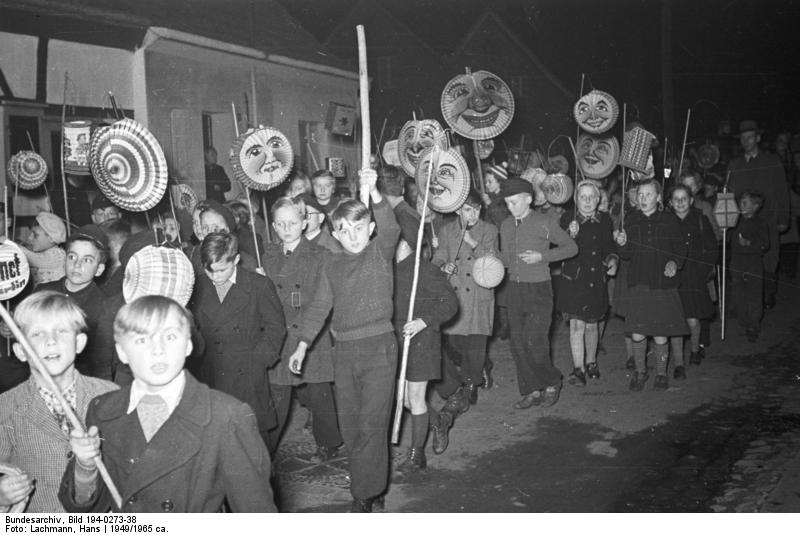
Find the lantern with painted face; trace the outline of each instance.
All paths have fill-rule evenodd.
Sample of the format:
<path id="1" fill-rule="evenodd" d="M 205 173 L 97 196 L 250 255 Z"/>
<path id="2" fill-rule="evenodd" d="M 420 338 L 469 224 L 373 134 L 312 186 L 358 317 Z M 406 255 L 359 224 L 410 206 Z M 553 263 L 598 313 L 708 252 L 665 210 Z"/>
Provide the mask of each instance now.
<path id="1" fill-rule="evenodd" d="M 257 129 L 251 129 L 238 137 L 231 148 L 230 153 L 230 161 L 234 176 L 244 185 L 249 188 L 264 191 L 271 189 L 283 182 L 291 171 L 294 159 L 292 147 L 284 134 L 274 128 L 261 126 Z"/>
<path id="2" fill-rule="evenodd" d="M 428 177 L 429 169 L 433 166 L 431 174 L 429 189 L 429 206 L 438 212 L 449 213 L 458 210 L 464 202 L 469 192 L 470 184 L 470 176 L 468 167 L 463 157 L 454 149 L 443 151 L 435 147 L 425 151 L 420 158 L 420 162 L 416 169 L 415 180 L 420 192 L 420 196 L 424 195 L 424 190 Z"/>
<path id="3" fill-rule="evenodd" d="M 579 138 L 576 150 L 578 157 L 578 163 L 581 170 L 586 178 L 599 179 L 607 177 L 613 170 L 616 167 L 620 152 L 619 144 L 616 138 L 612 136 L 596 136 L 589 134 L 582 134 Z"/>
<path id="4" fill-rule="evenodd" d="M 501 79 L 495 75 L 486 71 L 477 71 L 470 74 L 462 74 L 455 77 L 446 84 L 441 99 L 441 109 L 446 122 L 457 133 L 469 139 L 484 140 L 498 136 L 510 125 L 514 112 L 514 98 L 509 86 Z"/>
<path id="5" fill-rule="evenodd" d="M 600 134 L 608 131 L 614 126 L 619 115 L 619 106 L 615 98 L 608 93 L 597 90 L 592 90 L 577 101 L 574 107 L 574 117 L 581 129 L 587 132 L 595 134 Z"/>
<path id="6" fill-rule="evenodd" d="M 428 119 L 408 121 L 401 130 L 398 139 L 398 154 L 402 168 L 410 176 L 414 176 L 420 157 L 425 150 L 437 145 L 444 151 L 446 147 L 446 138 L 443 129 L 438 121 Z"/>

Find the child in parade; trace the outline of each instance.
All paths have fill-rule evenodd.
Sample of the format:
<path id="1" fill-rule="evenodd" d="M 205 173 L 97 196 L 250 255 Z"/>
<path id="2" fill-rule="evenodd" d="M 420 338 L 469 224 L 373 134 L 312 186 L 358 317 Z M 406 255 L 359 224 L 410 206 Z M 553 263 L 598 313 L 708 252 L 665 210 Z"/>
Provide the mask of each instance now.
<path id="1" fill-rule="evenodd" d="M 332 214 L 338 205 L 339 199 L 335 196 L 336 180 L 332 173 L 327 170 L 319 170 L 312 175 L 311 180 L 314 195 L 328 218 L 330 223 Z"/>
<path id="2" fill-rule="evenodd" d="M 714 272 L 717 258 L 717 243 L 713 228 L 701 210 L 693 207 L 693 194 L 687 186 L 677 185 L 672 188 L 669 195 L 670 203 L 673 213 L 677 216 L 687 251 L 687 257 L 683 268 L 679 274 L 679 285 L 678 289 L 690 335 L 690 364 L 697 365 L 701 363 L 700 350 L 700 320 L 711 318 L 714 312 L 714 306 L 711 300 L 706 283 L 710 275 Z M 678 379 L 685 379 L 684 352 L 684 341 L 682 336 L 670 338 L 674 363 L 673 378 Z"/>
<path id="3" fill-rule="evenodd" d="M 759 193 L 751 190 L 747 190 L 740 195 L 739 204 L 741 216 L 736 227 L 730 232 L 731 250 L 730 272 L 731 276 L 731 287 L 735 300 L 737 319 L 749 342 L 757 342 L 760 332 L 760 322 L 763 315 L 763 281 L 764 271 L 762 258 L 768 248 L 772 246 L 766 221 L 759 213 L 763 203 L 763 196 Z"/>
<path id="4" fill-rule="evenodd" d="M 335 340 L 334 357 L 335 395 L 341 433 L 348 451 L 351 480 L 352 512 L 372 512 L 374 504 L 380 506 L 388 482 L 389 460 L 388 430 L 396 376 L 397 356 L 397 343 L 392 322 L 393 257 L 400 231 L 392 211 L 376 187 L 377 172 L 368 168 L 360 170 L 360 188 L 368 190 L 373 206 L 373 221 L 368 207 L 356 200 L 344 200 L 333 213 L 334 236 L 343 247 L 343 253 L 329 256 L 323 269 L 319 287 L 300 326 L 298 347 L 289 359 L 288 365 L 293 373 L 300 374 L 307 350 L 323 327 L 332 308 L 331 331 Z M 377 226 L 376 239 L 369 239 Z"/>
<path id="5" fill-rule="evenodd" d="M 40 212 L 36 217 L 36 221 L 32 228 L 28 239 L 29 247 L 20 246 L 27 259 L 30 267 L 30 274 L 34 286 L 57 280 L 65 276 L 65 250 L 59 245 L 64 243 L 66 239 L 66 228 L 64 222 L 57 216 L 48 212 Z"/>
<path id="6" fill-rule="evenodd" d="M 570 344 L 574 368 L 568 379 L 569 383 L 576 386 L 585 386 L 587 376 L 592 379 L 600 378 L 599 368 L 596 361 L 599 330 L 598 325 L 604 318 L 608 310 L 608 292 L 606 286 L 606 277 L 616 274 L 618 260 L 612 235 L 613 229 L 611 220 L 607 213 L 599 211 L 600 190 L 596 184 L 590 181 L 581 181 L 577 187 L 577 213 L 569 210 L 563 214 L 561 223 L 578 245 L 578 256 L 563 261 L 559 275 L 556 308 L 569 320 Z"/>
<path id="7" fill-rule="evenodd" d="M 0 462 L 16 468 L 17 472 L 0 475 L 0 511 L 4 511 L 24 500 L 28 500 L 26 513 L 48 513 L 65 512 L 57 497 L 61 479 L 70 457 L 69 434 L 72 427 L 62 407 L 35 366 L 31 365 L 31 375 L 28 380 L 0 396 Z M 42 363 L 79 419 L 84 420 L 90 402 L 95 396 L 117 389 L 116 385 L 108 381 L 83 375 L 75 369 L 75 357 L 83 350 L 87 341 L 85 316 L 73 299 L 55 291 L 41 291 L 30 295 L 19 304 L 14 313 L 15 322 L 41 358 Z M 27 362 L 29 358 L 19 342 L 15 342 L 12 349 L 20 361 Z"/>
<path id="8" fill-rule="evenodd" d="M 163 296 L 145 296 L 125 305 L 117 314 L 114 324 L 114 335 L 120 359 L 131 367 L 134 377 L 132 384 L 120 390 L 94 398 L 86 415 L 87 434 L 73 429 L 70 444 L 74 455 L 64 472 L 59 498 L 69 512 L 219 512 L 225 502 L 232 512 L 276 512 L 270 481 L 270 456 L 260 437 L 252 408 L 228 395 L 209 388 L 183 369 L 185 360 L 192 350 L 190 332 L 191 314 L 176 302 Z M 99 477 L 95 459 L 101 454 L 101 439 L 103 461 L 122 498 L 121 508 L 115 504 L 104 481 Z"/>
<path id="9" fill-rule="evenodd" d="M 627 284 L 630 261 L 620 257 L 616 276 L 613 280 L 613 292 L 611 296 L 612 310 L 613 314 L 624 319 L 628 313 L 629 297 L 629 289 Z M 619 208 L 615 213 L 612 209 L 611 215 L 615 230 L 621 230 L 622 212 L 622 203 L 626 203 L 625 212 L 628 217 L 639 209 L 638 202 L 638 184 L 631 179 L 628 188 L 620 200 Z M 624 331 L 626 362 L 626 369 L 632 371 L 636 369 L 633 351 L 633 343 L 630 332 Z"/>
<path id="10" fill-rule="evenodd" d="M 404 405 L 411 413 L 412 440 L 408 455 L 399 468 L 401 474 L 424 470 L 427 465 L 424 449 L 431 421 L 439 415 L 430 416 L 426 398 L 428 381 L 439 379 L 442 375 L 441 334 L 441 325 L 458 313 L 459 300 L 443 272 L 427 260 L 420 259 L 417 290 L 414 305 L 414 318 L 407 322 L 414 272 L 415 260 L 414 249 L 402 238 L 397 247 L 394 283 L 394 324 L 399 346 L 403 345 L 405 336 L 410 337 L 407 362 Z M 446 434 L 448 427 L 438 426 Z M 438 442 L 440 447 L 442 443 L 440 435 Z"/>
<path id="11" fill-rule="evenodd" d="M 505 162 L 500 165 L 492 165 L 487 168 L 484 174 L 486 192 L 480 196 L 485 209 L 485 219 L 499 229 L 503 221 L 510 215 L 502 194 L 502 185 L 508 178 L 507 166 Z M 506 281 L 504 280 L 495 289 L 496 306 L 495 323 L 495 332 L 502 341 L 508 339 L 508 315 Z M 494 365 L 487 354 L 484 375 L 484 387 L 490 389 L 492 380 L 491 371 Z"/>
<path id="12" fill-rule="evenodd" d="M 680 280 L 677 275 L 686 257 L 686 249 L 677 218 L 661 206 L 661 187 L 659 181 L 648 179 L 638 183 L 638 203 L 640 211 L 627 216 L 623 230 L 614 231 L 620 257 L 630 260 L 627 284 L 629 292 L 625 326 L 625 331 L 631 333 L 635 367 L 629 386 L 632 391 L 642 391 L 648 379 L 646 368 L 647 337 L 652 336 L 655 342 L 656 376 L 653 389 L 665 391 L 668 387 L 667 369 L 668 361 L 668 337 L 689 334 L 677 288 Z"/>
<path id="13" fill-rule="evenodd" d="M 250 405 L 255 412 L 262 436 L 268 441 L 268 433 L 277 423 L 266 371 L 277 362 L 285 334 L 285 322 L 282 308 L 273 283 L 266 277 L 239 267 L 240 257 L 236 235 L 229 233 L 212 232 L 205 237 L 200 247 L 203 275 L 196 279 L 190 306 L 206 344 L 202 373 L 202 380 L 211 387 L 233 396 Z"/>
<path id="14" fill-rule="evenodd" d="M 518 409 L 527 409 L 535 405 L 549 407 L 555 404 L 559 397 L 561 385 L 561 373 L 552 363 L 549 334 L 553 310 L 553 292 L 550 277 L 549 264 L 574 256 L 578 253 L 578 247 L 574 241 L 552 216 L 532 209 L 535 193 L 532 185 L 525 180 L 514 178 L 507 181 L 503 190 L 505 201 L 512 216 L 503 221 L 500 232 L 502 259 L 508 271 L 509 320 L 511 348 L 516 367 L 519 391 L 523 397 L 513 406 Z"/>
<path id="15" fill-rule="evenodd" d="M 288 419 L 293 391 L 303 392 L 312 416 L 312 431 L 317 447 L 315 459 L 324 462 L 335 456 L 342 442 L 336 415 L 333 390 L 333 380 L 332 343 L 327 329 L 320 333 L 309 349 L 305 367 L 299 375 L 291 373 L 286 362 L 299 341 L 299 328 L 319 285 L 322 267 L 328 251 L 305 238 L 303 232 L 307 222 L 305 215 L 306 207 L 300 197 L 295 198 L 281 197 L 272 205 L 272 226 L 280 242 L 268 245 L 263 256 L 263 263 L 267 276 L 274 284 L 283 309 L 287 334 L 281 353 L 281 362 L 269 370 L 270 388 L 275 405 L 278 422 L 277 428 L 270 433 L 270 451 L 276 451 L 279 439 Z"/>
<path id="16" fill-rule="evenodd" d="M 331 234 L 327 224 L 325 224 L 327 216 L 323 208 L 312 194 L 305 193 L 298 196 L 298 199 L 303 202 L 305 209 L 306 224 L 304 232 L 304 237 L 308 240 L 316 244 L 333 253 L 338 253 L 342 252 L 342 248 L 338 241 Z"/>

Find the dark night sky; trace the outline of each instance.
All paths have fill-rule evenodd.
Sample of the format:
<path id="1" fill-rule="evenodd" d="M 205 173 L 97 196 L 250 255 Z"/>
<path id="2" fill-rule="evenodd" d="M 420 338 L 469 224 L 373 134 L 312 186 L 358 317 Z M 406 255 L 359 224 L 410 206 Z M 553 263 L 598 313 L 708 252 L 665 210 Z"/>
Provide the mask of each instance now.
<path id="1" fill-rule="evenodd" d="M 586 74 L 587 85 L 606 89 L 638 111 L 643 121 L 650 121 L 660 128 L 662 123 L 661 80 L 661 0 L 364 0 L 377 1 L 437 50 L 445 53 L 451 50 L 478 16 L 490 6 L 566 84 L 578 93 L 582 73 Z M 800 47 L 800 0 L 672 0 L 671 5 L 674 96 L 673 116 L 677 128 L 682 130 L 688 108 L 692 108 L 692 133 L 698 135 L 711 134 L 720 119 L 730 119 L 735 123 L 748 116 L 757 119 L 773 132 L 779 128 L 800 129 L 800 62 L 797 58 Z M 279 0 L 318 40 L 325 41 L 329 32 L 347 10 L 359 0 Z"/>

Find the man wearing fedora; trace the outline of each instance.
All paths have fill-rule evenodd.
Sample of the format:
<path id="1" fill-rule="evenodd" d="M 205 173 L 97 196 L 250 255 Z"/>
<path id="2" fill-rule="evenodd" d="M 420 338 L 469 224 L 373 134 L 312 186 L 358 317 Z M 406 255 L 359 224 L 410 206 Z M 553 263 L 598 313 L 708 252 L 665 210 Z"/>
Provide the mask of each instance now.
<path id="1" fill-rule="evenodd" d="M 779 254 L 779 234 L 787 230 L 790 216 L 788 191 L 783 167 L 779 158 L 759 148 L 762 132 L 754 120 L 743 120 L 739 127 L 739 140 L 744 153 L 730 161 L 728 167 L 729 177 L 728 188 L 738 196 L 746 190 L 758 191 L 765 198 L 761 213 L 767 222 L 769 233 L 769 248 L 763 258 L 764 270 L 764 308 L 769 309 L 774 308 L 777 289 L 777 270 Z"/>

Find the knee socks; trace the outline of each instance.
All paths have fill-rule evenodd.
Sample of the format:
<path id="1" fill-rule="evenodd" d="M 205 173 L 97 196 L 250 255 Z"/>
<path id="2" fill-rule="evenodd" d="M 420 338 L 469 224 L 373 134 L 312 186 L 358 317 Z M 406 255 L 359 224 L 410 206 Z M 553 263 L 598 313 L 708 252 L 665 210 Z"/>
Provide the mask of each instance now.
<path id="1" fill-rule="evenodd" d="M 654 354 L 656 361 L 656 365 L 657 375 L 667 375 L 668 353 L 668 344 L 654 344 Z"/>
<path id="2" fill-rule="evenodd" d="M 412 425 L 412 448 L 424 448 L 428 433 L 429 423 L 429 413 L 426 412 L 418 415 L 414 414 L 411 415 Z"/>

